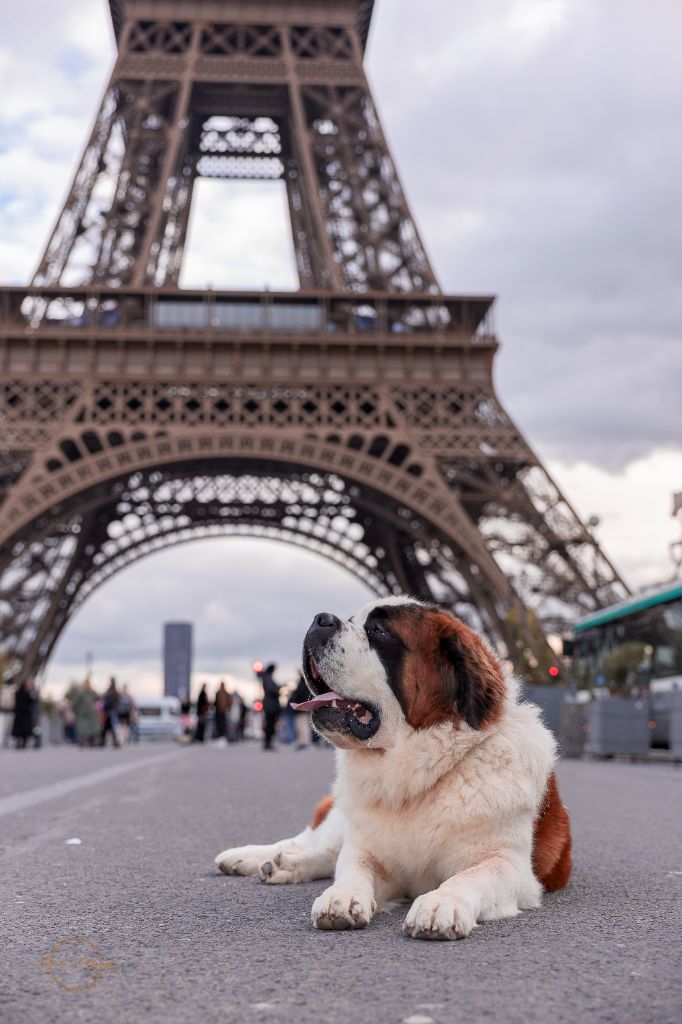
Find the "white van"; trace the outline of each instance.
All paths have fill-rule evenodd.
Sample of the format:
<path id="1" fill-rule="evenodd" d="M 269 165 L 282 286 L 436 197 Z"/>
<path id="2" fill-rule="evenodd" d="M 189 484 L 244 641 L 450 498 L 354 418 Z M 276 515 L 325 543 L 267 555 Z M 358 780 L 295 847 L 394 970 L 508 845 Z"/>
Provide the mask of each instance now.
<path id="1" fill-rule="evenodd" d="M 179 698 L 172 696 L 165 696 L 154 699 L 141 699 L 137 701 L 138 719 L 138 731 L 141 739 L 170 739 L 177 740 L 181 735 L 180 715 L 181 705 Z"/>

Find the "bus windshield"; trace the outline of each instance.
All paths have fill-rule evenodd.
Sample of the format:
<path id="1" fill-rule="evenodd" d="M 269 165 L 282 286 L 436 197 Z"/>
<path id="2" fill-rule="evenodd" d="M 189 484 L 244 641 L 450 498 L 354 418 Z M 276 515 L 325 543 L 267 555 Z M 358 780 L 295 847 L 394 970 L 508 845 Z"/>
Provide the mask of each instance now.
<path id="1" fill-rule="evenodd" d="M 606 686 L 617 692 L 632 689 L 672 689 L 676 684 L 682 687 L 682 582 L 641 595 L 594 613 L 578 621 L 574 627 L 573 666 L 577 682 L 587 687 Z"/>

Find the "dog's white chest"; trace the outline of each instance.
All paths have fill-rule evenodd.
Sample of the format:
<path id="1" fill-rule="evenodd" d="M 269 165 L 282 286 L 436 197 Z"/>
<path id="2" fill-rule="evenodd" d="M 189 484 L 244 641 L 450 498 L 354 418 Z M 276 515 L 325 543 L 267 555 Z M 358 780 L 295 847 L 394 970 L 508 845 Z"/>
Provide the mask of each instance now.
<path id="1" fill-rule="evenodd" d="M 451 786 L 440 786 L 397 809 L 391 809 L 375 803 L 372 807 L 354 806 L 347 811 L 351 833 L 363 848 L 369 851 L 399 891 L 395 895 L 412 897 L 435 888 L 452 875 L 474 864 L 482 847 L 494 842 L 495 825 L 481 813 L 477 813 L 476 800 Z"/>

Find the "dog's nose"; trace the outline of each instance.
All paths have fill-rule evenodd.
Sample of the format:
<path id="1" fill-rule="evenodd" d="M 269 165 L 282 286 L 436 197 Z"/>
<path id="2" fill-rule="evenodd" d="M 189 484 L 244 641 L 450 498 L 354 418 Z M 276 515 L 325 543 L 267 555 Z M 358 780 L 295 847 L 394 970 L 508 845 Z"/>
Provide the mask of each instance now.
<path id="1" fill-rule="evenodd" d="M 324 612 L 316 615 L 313 621 L 313 627 L 328 630 L 337 629 L 341 624 L 339 619 L 335 616 L 329 613 Z"/>
<path id="2" fill-rule="evenodd" d="M 309 653 L 316 657 L 333 637 L 341 625 L 341 620 L 335 616 L 329 613 L 319 613 L 314 618 L 306 634 L 306 643 Z"/>

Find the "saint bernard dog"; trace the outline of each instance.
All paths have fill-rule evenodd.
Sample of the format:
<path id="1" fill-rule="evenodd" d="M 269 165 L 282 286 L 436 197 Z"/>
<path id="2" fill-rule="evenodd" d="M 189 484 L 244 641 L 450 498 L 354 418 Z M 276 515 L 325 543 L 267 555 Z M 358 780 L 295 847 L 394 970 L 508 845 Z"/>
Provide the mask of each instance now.
<path id="1" fill-rule="evenodd" d="M 312 710 L 313 727 L 338 749 L 334 794 L 317 805 L 311 825 L 295 837 L 269 845 L 252 845 L 225 850 L 214 862 L 227 875 L 252 875 L 269 885 L 334 878 L 334 882 L 312 903 L 312 925 L 318 929 L 354 929 L 366 927 L 383 902 L 404 899 L 412 901 L 402 930 L 413 939 L 451 940 L 466 937 L 478 922 L 508 917 L 539 906 L 543 889 L 553 891 L 566 885 L 571 871 L 571 837 L 567 811 L 561 802 L 553 772 L 557 747 L 536 706 L 519 701 L 517 686 L 483 640 L 462 622 L 440 608 L 408 598 L 392 598 L 369 604 L 346 622 L 327 612 L 316 615 L 303 645 L 303 671 L 312 698 L 297 707 Z"/>

